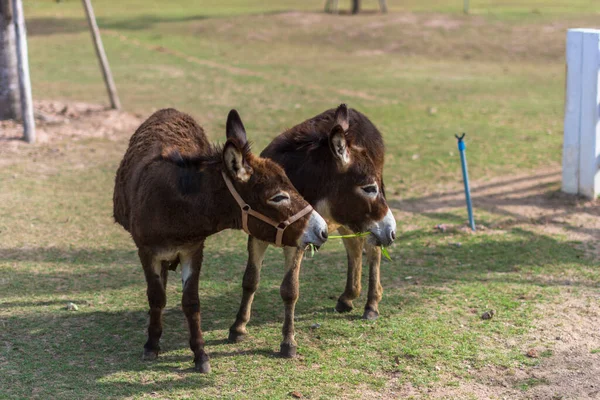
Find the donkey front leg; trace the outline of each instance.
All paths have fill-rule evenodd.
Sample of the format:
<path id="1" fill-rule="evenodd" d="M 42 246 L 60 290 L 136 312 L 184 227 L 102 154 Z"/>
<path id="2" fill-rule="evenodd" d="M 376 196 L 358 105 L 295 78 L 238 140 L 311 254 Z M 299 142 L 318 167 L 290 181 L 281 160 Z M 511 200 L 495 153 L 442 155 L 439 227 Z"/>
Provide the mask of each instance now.
<path id="1" fill-rule="evenodd" d="M 228 340 L 234 343 L 242 341 L 246 337 L 247 333 L 246 326 L 250 319 L 251 315 L 251 309 L 254 296 L 259 284 L 260 278 L 260 273 L 266 251 L 268 247 L 268 243 L 259 240 L 249 235 L 248 242 L 248 253 L 249 257 L 243 279 L 242 288 L 243 286 L 243 295 L 240 307 L 235 322 L 230 328 L 229 336 Z"/>
<path id="2" fill-rule="evenodd" d="M 143 360 L 152 360 L 156 359 L 160 350 L 159 342 L 162 334 L 162 314 L 163 310 L 166 305 L 166 294 L 165 290 L 168 271 L 163 267 L 163 263 L 148 249 L 139 249 L 138 254 L 143 267 L 147 284 L 147 295 L 150 308 L 149 313 L 148 340 L 144 346 Z"/>
<path id="3" fill-rule="evenodd" d="M 299 294 L 299 273 L 304 251 L 300 249 L 292 247 L 285 247 L 284 250 L 286 264 L 285 269 L 286 270 L 284 279 L 280 288 L 280 293 L 283 300 L 285 309 L 284 322 L 282 331 L 283 335 L 283 340 L 280 347 L 280 353 L 282 357 L 289 358 L 295 357 L 297 349 L 297 345 L 294 338 L 294 315 L 295 307 Z"/>
<path id="4" fill-rule="evenodd" d="M 182 267 L 182 285 L 183 289 L 182 304 L 183 311 L 187 320 L 190 335 L 189 344 L 194 356 L 195 370 L 202 373 L 207 373 L 211 370 L 208 356 L 204 350 L 205 342 L 202 334 L 199 296 L 198 292 L 199 278 L 202 263 L 204 242 L 203 241 L 199 248 L 189 254 L 185 254 L 180 255 L 180 260 Z"/>
<path id="5" fill-rule="evenodd" d="M 366 249 L 367 260 L 369 265 L 369 284 L 367 301 L 362 319 L 373 320 L 377 319 L 379 315 L 378 304 L 382 298 L 383 290 L 380 281 L 381 247 L 366 243 L 365 247 Z"/>
<path id="6" fill-rule="evenodd" d="M 343 241 L 347 254 L 348 267 L 347 274 L 347 280 L 345 290 L 338 300 L 335 308 L 338 312 L 342 313 L 351 311 L 353 308 L 353 300 L 359 297 L 361 290 L 362 256 L 362 251 L 365 241 L 363 237 L 355 237 L 353 238 L 344 238 Z M 344 227 L 339 227 L 338 230 L 342 235 L 352 234 L 352 231 Z"/>

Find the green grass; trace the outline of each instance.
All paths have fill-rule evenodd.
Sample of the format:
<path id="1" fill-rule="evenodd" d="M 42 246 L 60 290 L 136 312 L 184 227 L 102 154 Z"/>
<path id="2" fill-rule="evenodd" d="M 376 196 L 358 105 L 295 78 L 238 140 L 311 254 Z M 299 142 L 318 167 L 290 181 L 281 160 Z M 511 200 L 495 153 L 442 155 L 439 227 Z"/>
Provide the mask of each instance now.
<path id="1" fill-rule="evenodd" d="M 278 290 L 282 277 L 282 255 L 269 249 L 255 301 L 249 342 L 226 345 L 227 330 L 237 311 L 246 256 L 244 234 L 228 231 L 208 239 L 201 281 L 202 318 L 213 370 L 208 376 L 192 373 L 185 324 L 180 308 L 179 272 L 170 274 L 161 357 L 154 364 L 140 361 L 147 316 L 144 279 L 133 243 L 125 232 L 111 221 L 113 176 L 127 143 L 126 136 L 114 141 L 92 139 L 35 146 L 32 157 L 14 158 L 0 170 L 0 398 L 288 398 L 293 390 L 311 398 L 357 398 L 409 384 L 417 388 L 437 385 L 458 386 L 473 379 L 470 371 L 492 366 L 510 369 L 537 365 L 518 346 L 508 345 L 508 338 L 519 343 L 534 326 L 541 305 L 553 303 L 567 278 L 573 291 L 591 289 L 600 278 L 595 264 L 568 238 L 516 227 L 474 235 L 460 231 L 434 232 L 434 224 L 464 224 L 466 211 L 413 214 L 398 221 L 402 233 L 390 250 L 393 262 L 382 262 L 383 299 L 379 321 L 367 322 L 359 319 L 365 296 L 354 302 L 357 310 L 347 316 L 333 313 L 333 307 L 345 284 L 345 258 L 340 241 L 331 241 L 302 267 L 297 329 L 300 357 L 291 361 L 277 358 L 283 309 Z M 258 152 L 280 131 L 343 101 L 367 114 L 383 132 L 387 144 L 385 178 L 391 205 L 401 208 L 399 197 L 415 202 L 441 187 L 454 186 L 461 180 L 454 133 L 466 131 L 471 178 L 477 180 L 559 166 L 563 107 L 565 27 L 592 23 L 600 10 L 596 1 L 472 2 L 473 17 L 461 16 L 462 2 L 392 2 L 390 15 L 328 16 L 319 13 L 322 1 L 274 1 L 170 2 L 109 0 L 95 3 L 104 41 L 124 108 L 147 116 L 155 108 L 173 106 L 192 113 L 215 140 L 223 141 L 225 117 L 230 107 L 238 108 Z M 34 98 L 107 102 L 79 2 L 26 1 Z M 493 224 L 507 216 L 478 210 L 478 223 Z M 480 320 L 481 313 L 492 308 L 498 312 L 492 320 Z M 527 380 L 518 387 L 523 390 L 545 382 Z M 70 300 L 80 306 L 77 312 L 65 311 Z M 376 2 L 365 1 L 366 8 L 376 8 Z"/>
<path id="2" fill-rule="evenodd" d="M 237 8 L 239 2 L 217 7 L 196 5 L 183 8 L 175 5 L 158 14 L 154 6 L 121 8 L 119 2 L 102 2 L 96 5 L 105 45 L 124 107 L 147 115 L 151 109 L 173 106 L 194 114 L 216 140 L 223 137 L 224 116 L 231 107 L 238 107 L 257 148 L 262 148 L 279 132 L 297 122 L 344 102 L 367 113 L 385 133 L 388 150 L 386 172 L 391 192 L 401 192 L 436 181 L 456 181 L 460 178 L 454 133 L 467 132 L 469 164 L 474 177 L 559 164 L 560 157 L 564 86 L 564 40 L 566 27 L 592 24 L 595 17 L 575 14 L 588 3 L 582 2 L 567 16 L 557 11 L 540 20 L 518 23 L 500 18 L 505 14 L 501 6 L 499 17 L 426 14 L 334 16 L 317 13 L 320 2 L 304 2 L 300 9 L 314 11 L 308 14 L 283 12 L 295 8 L 294 3 L 273 2 Z M 32 78 L 35 95 L 50 98 L 63 98 L 105 103 L 105 92 L 79 3 L 28 2 Z M 548 3 L 551 10 L 563 3 Z M 548 18 L 555 28 L 547 30 Z"/>
<path id="3" fill-rule="evenodd" d="M 546 384 L 548 383 L 548 381 L 544 379 L 528 378 L 528 379 L 524 381 L 520 384 L 519 383 L 518 388 L 524 391 L 525 391 L 535 386 Z"/>

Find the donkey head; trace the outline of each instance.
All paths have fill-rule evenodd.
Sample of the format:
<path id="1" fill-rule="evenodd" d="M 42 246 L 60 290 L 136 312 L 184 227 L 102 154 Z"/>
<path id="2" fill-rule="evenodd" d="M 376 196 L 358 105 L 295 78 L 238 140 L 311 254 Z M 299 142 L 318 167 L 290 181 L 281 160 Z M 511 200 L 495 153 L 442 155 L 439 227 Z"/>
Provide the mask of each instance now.
<path id="1" fill-rule="evenodd" d="M 246 137 L 246 132 L 237 110 L 231 110 L 228 116 L 226 127 L 227 140 L 223 149 L 222 158 L 225 172 L 242 201 L 254 211 L 272 222 L 266 222 L 260 217 L 248 216 L 247 229 L 250 234 L 261 240 L 274 243 L 278 228 L 272 225 L 279 225 L 279 229 L 284 228 L 281 243 L 286 246 L 295 246 L 303 248 L 310 244 L 321 245 L 327 240 L 327 224 L 319 214 L 314 210 L 302 215 L 303 210 L 310 209 L 309 205 L 297 191 L 292 184 L 281 167 L 273 161 L 253 155 Z M 300 219 L 294 220 L 301 215 Z"/>
<path id="2" fill-rule="evenodd" d="M 318 210 L 338 223 L 347 226 L 355 232 L 371 232 L 370 240 L 375 244 L 388 246 L 395 240 L 396 230 L 396 223 L 394 217 L 387 204 L 386 200 L 382 175 L 383 171 L 384 146 L 381 136 L 371 123 L 362 123 L 361 127 L 373 131 L 361 132 L 358 127 L 352 127 L 349 115 L 349 111 L 346 105 L 342 103 L 335 112 L 334 122 L 329 135 L 329 145 L 334 162 L 334 177 L 331 193 L 327 197 L 325 202 L 317 205 Z"/>

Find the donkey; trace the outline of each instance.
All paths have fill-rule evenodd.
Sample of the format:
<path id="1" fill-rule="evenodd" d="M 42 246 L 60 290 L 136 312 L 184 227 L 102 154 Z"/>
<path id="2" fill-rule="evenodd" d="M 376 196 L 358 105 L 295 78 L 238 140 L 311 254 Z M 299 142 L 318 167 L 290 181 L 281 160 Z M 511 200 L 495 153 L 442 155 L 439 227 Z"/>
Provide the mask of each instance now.
<path id="1" fill-rule="evenodd" d="M 303 250 L 309 244 L 322 245 L 327 238 L 327 224 L 299 194 L 286 176 L 284 170 L 273 161 L 255 156 L 251 153 L 242 121 L 235 110 L 230 111 L 226 125 L 226 142 L 223 147 L 211 146 L 203 130 L 190 116 L 173 109 L 165 109 L 152 114 L 134 133 L 116 175 L 114 194 L 114 219 L 131 234 L 136 245 L 147 283 L 147 295 L 150 308 L 149 315 L 148 339 L 144 346 L 143 359 L 154 360 L 160 351 L 159 342 L 162 332 L 162 313 L 166 303 L 166 288 L 168 272 L 181 264 L 183 293 L 182 306 L 190 332 L 189 345 L 194 354 L 195 370 L 205 373 L 210 371 L 209 358 L 204 349 L 205 343 L 202 335 L 198 288 L 205 238 L 227 228 L 242 229 L 262 241 Z"/>
<path id="2" fill-rule="evenodd" d="M 261 156 L 271 159 L 281 165 L 296 188 L 304 197 L 326 220 L 330 231 L 337 229 L 342 235 L 354 232 L 371 232 L 368 237 L 343 238 L 348 258 L 348 268 L 346 288 L 337 301 L 336 310 L 340 312 L 350 312 L 353 308 L 352 301 L 360 295 L 361 287 L 362 252 L 364 247 L 370 268 L 368 296 L 363 318 L 373 320 L 379 316 L 378 306 L 383 291 L 380 280 L 381 245 L 388 246 L 395 240 L 396 222 L 386 202 L 382 173 L 384 161 L 384 144 L 381 134 L 365 115 L 342 104 L 336 109 L 331 109 L 288 130 L 277 137 L 266 147 Z M 244 339 L 247 334 L 246 326 L 249 321 L 252 301 L 260 279 L 260 271 L 268 243 L 250 235 L 248 244 L 249 256 L 243 280 L 243 293 L 241 305 L 235 323 L 230 327 L 229 341 L 236 342 Z M 294 306 L 298 297 L 298 277 L 303 254 L 302 249 L 284 248 L 286 271 L 284 281 L 293 282 L 280 289 L 286 307 L 285 322 L 293 325 Z M 282 356 L 293 357 L 297 351 L 292 330 L 285 331 L 281 350 Z"/>

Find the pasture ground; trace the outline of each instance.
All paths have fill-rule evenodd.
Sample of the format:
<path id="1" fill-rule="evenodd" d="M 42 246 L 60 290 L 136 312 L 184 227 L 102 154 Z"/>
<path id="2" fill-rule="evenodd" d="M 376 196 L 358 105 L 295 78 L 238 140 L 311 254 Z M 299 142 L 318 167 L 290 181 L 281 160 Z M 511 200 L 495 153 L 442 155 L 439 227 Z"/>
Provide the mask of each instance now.
<path id="1" fill-rule="evenodd" d="M 587 1 L 472 2 L 473 16 L 464 16 L 455 8 L 429 1 L 393 3 L 389 15 L 330 16 L 320 13 L 320 1 L 226 1 L 210 5 L 136 0 L 96 2 L 107 51 L 126 112 L 106 111 L 99 105 L 106 96 L 78 1 L 55 2 L 27 1 L 30 56 L 40 140 L 34 147 L 15 140 L 18 131 L 12 123 L 0 122 L 0 398 L 291 398 L 292 391 L 307 398 L 528 398 L 583 399 L 600 397 L 600 275 L 598 270 L 600 227 L 599 205 L 559 193 L 564 89 L 564 36 L 568 27 L 594 26 L 600 7 Z M 373 323 L 360 320 L 364 296 L 355 302 L 356 310 L 346 316 L 332 311 L 345 282 L 345 260 L 341 243 L 333 241 L 303 266 L 297 316 L 298 359 L 286 360 L 274 357 L 280 341 L 282 305 L 279 295 L 282 257 L 274 248 L 268 251 L 249 329 L 251 340 L 236 345 L 224 342 L 237 310 L 245 258 L 245 235 L 240 232 L 224 232 L 209 239 L 201 280 L 202 317 L 214 372 L 206 376 L 192 373 L 184 318 L 180 310 L 179 271 L 171 273 L 161 355 L 154 364 L 140 361 L 146 326 L 145 282 L 129 235 L 111 221 L 113 176 L 134 127 L 155 109 L 170 105 L 193 114 L 215 140 L 223 140 L 225 116 L 230 107 L 238 108 L 258 152 L 281 130 L 343 101 L 367 114 L 384 133 L 387 147 L 386 190 L 399 224 L 400 237 L 390 250 L 394 261 L 383 263 L 381 317 Z M 466 230 L 458 154 L 453 134 L 465 130 L 479 233 Z M 493 320 L 481 320 L 480 315 L 491 308 L 497 311 Z M 77 303 L 79 311 L 65 311 L 66 302 Z"/>

